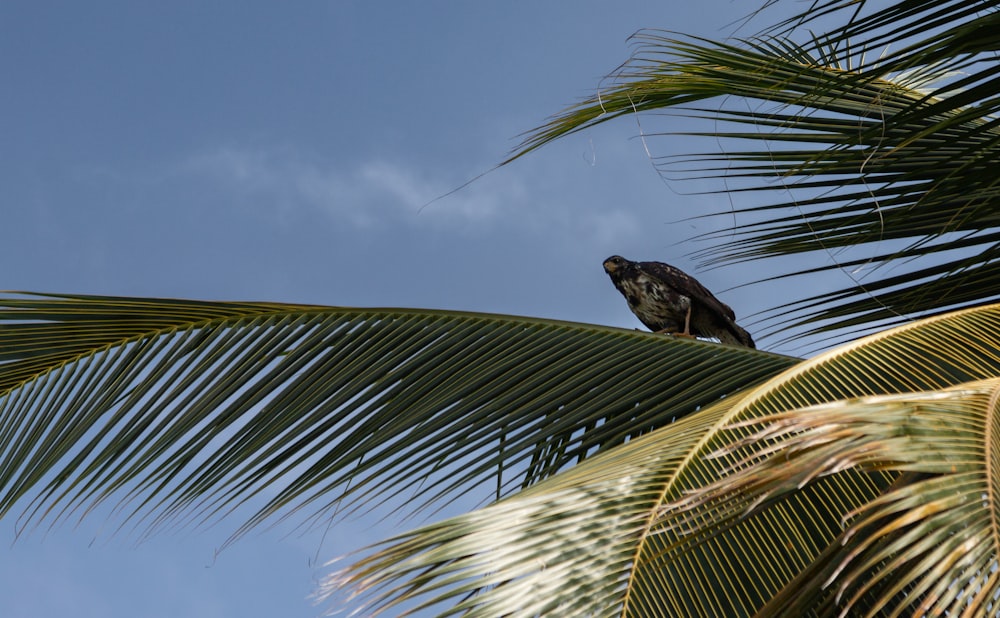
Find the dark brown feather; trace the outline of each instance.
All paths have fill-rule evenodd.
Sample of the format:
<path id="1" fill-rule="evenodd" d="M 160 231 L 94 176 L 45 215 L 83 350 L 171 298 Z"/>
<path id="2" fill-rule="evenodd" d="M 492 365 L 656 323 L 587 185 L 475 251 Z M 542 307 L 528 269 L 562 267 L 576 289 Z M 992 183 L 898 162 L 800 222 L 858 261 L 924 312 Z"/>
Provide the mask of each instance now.
<path id="1" fill-rule="evenodd" d="M 661 262 L 633 262 L 619 256 L 613 256 L 604 261 L 604 267 L 616 287 L 625 297 L 633 313 L 652 331 L 717 339 L 721 342 L 755 348 L 751 335 L 735 323 L 735 314 L 729 306 L 719 300 L 697 280 L 677 268 Z"/>

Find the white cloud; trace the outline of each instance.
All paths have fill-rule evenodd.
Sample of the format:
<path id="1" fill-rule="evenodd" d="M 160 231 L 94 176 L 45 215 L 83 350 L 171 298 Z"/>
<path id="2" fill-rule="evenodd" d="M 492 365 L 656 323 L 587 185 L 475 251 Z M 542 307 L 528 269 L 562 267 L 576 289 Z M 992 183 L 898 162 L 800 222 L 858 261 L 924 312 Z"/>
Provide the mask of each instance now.
<path id="1" fill-rule="evenodd" d="M 464 225 L 492 222 L 509 214 L 508 207 L 516 208 L 525 201 L 527 193 L 521 183 L 508 177 L 504 183 L 489 182 L 489 176 L 449 195 L 462 182 L 431 178 L 414 169 L 386 160 L 367 160 L 345 169 L 303 158 L 286 151 L 257 151 L 222 147 L 212 152 L 196 154 L 179 165 L 180 173 L 203 175 L 231 190 L 271 199 L 276 208 L 305 207 L 318 209 L 337 219 L 361 227 L 403 222 L 412 225 Z"/>
<path id="2" fill-rule="evenodd" d="M 662 221 L 662 204 L 654 197 L 633 197 L 634 204 L 622 205 L 622 193 L 642 196 L 642 188 L 627 187 L 623 192 L 611 168 L 596 169 L 575 155 L 539 157 L 482 174 L 492 163 L 469 163 L 468 169 L 440 172 L 385 159 L 368 159 L 342 167 L 316 156 L 305 156 L 286 148 L 255 149 L 224 147 L 191 156 L 173 169 L 182 176 L 198 177 L 237 202 L 271 210 L 278 222 L 300 221 L 290 215 L 306 210 L 325 214 L 333 224 L 367 230 L 383 228 L 435 230 L 460 235 L 508 237 L 508 245 L 542 240 L 554 250 L 567 251 L 625 252 L 650 230 L 641 221 Z M 662 195 L 662 188 L 653 177 L 653 190 Z"/>

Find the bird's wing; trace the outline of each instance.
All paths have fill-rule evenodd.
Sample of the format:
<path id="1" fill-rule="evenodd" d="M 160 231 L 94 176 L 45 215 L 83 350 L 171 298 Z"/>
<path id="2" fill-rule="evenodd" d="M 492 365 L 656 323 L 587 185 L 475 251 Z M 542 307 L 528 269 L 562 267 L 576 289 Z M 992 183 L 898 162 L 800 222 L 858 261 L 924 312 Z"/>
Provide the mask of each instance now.
<path id="1" fill-rule="evenodd" d="M 667 264 L 659 262 L 641 262 L 640 265 L 649 275 L 658 279 L 672 287 L 679 293 L 692 299 L 692 301 L 702 305 L 711 311 L 727 316 L 731 320 L 735 321 L 735 315 L 732 309 L 717 298 L 697 280 L 684 272 Z"/>

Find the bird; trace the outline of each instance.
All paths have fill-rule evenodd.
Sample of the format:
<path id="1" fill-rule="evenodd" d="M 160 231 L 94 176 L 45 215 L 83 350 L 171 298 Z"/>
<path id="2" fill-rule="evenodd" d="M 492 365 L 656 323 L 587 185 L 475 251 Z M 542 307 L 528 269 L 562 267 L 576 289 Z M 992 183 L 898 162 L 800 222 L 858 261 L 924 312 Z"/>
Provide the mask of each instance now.
<path id="1" fill-rule="evenodd" d="M 617 289 L 626 299 L 631 310 L 641 322 L 653 332 L 692 337 L 714 338 L 723 343 L 755 348 L 755 343 L 748 332 L 736 324 L 733 310 L 718 299 L 697 280 L 679 269 L 668 264 L 654 261 L 634 262 L 615 254 L 603 262 L 604 269 Z"/>

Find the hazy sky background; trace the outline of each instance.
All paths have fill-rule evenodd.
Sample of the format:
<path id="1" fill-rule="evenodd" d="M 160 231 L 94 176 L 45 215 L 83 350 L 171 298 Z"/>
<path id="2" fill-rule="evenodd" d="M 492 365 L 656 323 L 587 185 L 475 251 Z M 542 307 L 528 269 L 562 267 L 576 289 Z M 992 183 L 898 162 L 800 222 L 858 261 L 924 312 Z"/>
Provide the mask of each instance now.
<path id="1" fill-rule="evenodd" d="M 640 28 L 662 28 L 720 39 L 732 32 L 731 22 L 759 5 L 751 1 L 399 2 L 32 2 L 0 2 L 0 163 L 4 224 L 0 230 L 0 258 L 6 266 L 0 288 L 35 291 L 456 309 L 508 313 L 632 327 L 640 326 L 600 268 L 608 254 L 667 261 L 694 273 L 743 317 L 783 302 L 781 287 L 735 287 L 763 273 L 757 266 L 699 271 L 686 255 L 702 246 L 684 241 L 715 226 L 712 220 L 680 221 L 686 217 L 729 208 L 727 197 L 687 195 L 717 185 L 667 182 L 656 174 L 639 133 L 673 126 L 627 119 L 560 141 L 429 205 L 425 205 L 502 161 L 524 132 L 593 90 L 631 52 L 627 38 Z M 320 611 L 307 599 L 327 560 L 391 533 L 399 519 L 357 521 L 300 537 L 282 529 L 254 534 L 216 556 L 214 552 L 237 524 L 141 539 L 105 529 L 99 513 L 79 524 L 38 529 L 14 542 L 15 519 L 0 520 L 5 547 L 0 557 L 0 614 L 15 617 L 315 616 Z M 706 149 L 712 144 L 660 137 L 647 142 L 656 155 Z"/>

